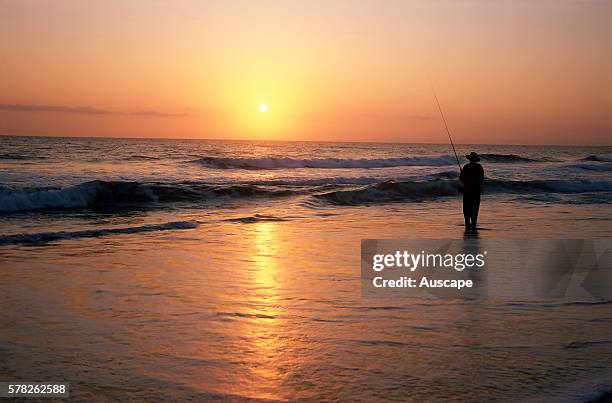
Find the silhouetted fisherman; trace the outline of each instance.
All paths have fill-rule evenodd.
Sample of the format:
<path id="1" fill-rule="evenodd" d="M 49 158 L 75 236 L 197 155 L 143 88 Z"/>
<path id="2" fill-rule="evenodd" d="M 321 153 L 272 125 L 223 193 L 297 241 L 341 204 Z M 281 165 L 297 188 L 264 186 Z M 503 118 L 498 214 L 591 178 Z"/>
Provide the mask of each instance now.
<path id="1" fill-rule="evenodd" d="M 465 224 L 466 230 L 476 229 L 478 215 L 480 203 L 481 188 L 484 180 L 484 172 L 483 167 L 477 162 L 481 160 L 475 152 L 472 152 L 465 157 L 470 161 L 468 164 L 464 165 L 460 175 L 460 180 L 463 184 L 463 212 L 465 220 Z"/>

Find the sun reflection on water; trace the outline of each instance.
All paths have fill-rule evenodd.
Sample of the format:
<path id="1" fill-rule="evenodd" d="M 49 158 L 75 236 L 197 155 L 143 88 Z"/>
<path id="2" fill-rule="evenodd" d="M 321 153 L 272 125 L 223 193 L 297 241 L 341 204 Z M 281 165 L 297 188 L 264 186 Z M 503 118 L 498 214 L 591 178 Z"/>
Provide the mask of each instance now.
<path id="1" fill-rule="evenodd" d="M 250 364 L 250 370 L 254 376 L 253 380 L 258 383 L 251 390 L 259 390 L 257 398 L 279 398 L 279 387 L 284 373 L 279 369 L 279 362 L 285 348 L 286 340 L 283 336 L 281 320 L 285 309 L 282 304 L 282 300 L 279 294 L 282 285 L 281 270 L 279 266 L 278 257 L 279 252 L 278 227 L 277 223 L 266 222 L 256 224 L 254 228 L 252 248 L 252 257 L 253 267 L 252 276 L 253 292 L 250 298 L 250 322 L 247 328 L 247 335 L 253 351 L 253 360 Z"/>
<path id="2" fill-rule="evenodd" d="M 268 222 L 264 222 L 256 224 L 254 233 L 253 252 L 252 259 L 255 266 L 254 268 L 255 275 L 254 280 L 257 290 L 261 290 L 270 297 L 277 297 L 277 295 L 269 290 L 278 288 L 278 264 L 276 256 L 278 252 L 277 235 L 276 223 Z"/>

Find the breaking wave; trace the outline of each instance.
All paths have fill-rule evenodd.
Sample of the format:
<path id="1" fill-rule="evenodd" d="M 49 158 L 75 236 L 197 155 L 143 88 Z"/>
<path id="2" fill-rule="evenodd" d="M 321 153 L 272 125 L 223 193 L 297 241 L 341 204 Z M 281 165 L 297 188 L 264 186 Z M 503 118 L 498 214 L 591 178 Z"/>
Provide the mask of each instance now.
<path id="1" fill-rule="evenodd" d="M 437 179 L 438 180 L 419 182 L 397 182 L 392 180 L 379 183 L 358 189 L 348 190 L 341 190 L 320 194 L 316 196 L 334 204 L 347 205 L 351 205 L 367 203 L 398 201 L 412 200 L 435 197 L 446 196 L 451 196 L 459 194 L 460 183 L 453 181 Z"/>
<path id="2" fill-rule="evenodd" d="M 141 206 L 151 203 L 186 202 L 200 202 L 223 197 L 232 198 L 243 198 L 264 196 L 271 197 L 286 196 L 295 192 L 290 189 L 284 189 L 277 187 L 266 187 L 254 185 L 214 185 L 195 183 L 163 184 L 164 183 L 110 182 L 96 180 L 65 188 L 7 188 L 0 186 L 0 213 L 9 213 L 22 211 L 47 209 L 96 208 L 106 209 L 114 206 L 131 205 Z"/>
<path id="3" fill-rule="evenodd" d="M 335 204 L 344 205 L 352 205 L 383 202 L 406 201 L 416 201 L 433 198 L 459 195 L 461 184 L 454 180 L 437 179 L 428 181 L 410 181 L 406 182 L 388 181 L 355 189 L 334 191 L 315 195 L 319 198 Z M 612 191 L 612 183 L 605 181 L 557 180 L 514 181 L 509 180 L 485 180 L 484 192 L 489 193 L 539 194 L 554 193 L 575 193 L 608 192 Z"/>
<path id="4" fill-rule="evenodd" d="M 173 230 L 192 229 L 198 227 L 198 222 L 194 221 L 176 221 L 160 224 L 156 224 L 118 228 L 108 228 L 77 231 L 68 231 L 50 232 L 27 234 L 21 234 L 4 236 L 0 236 L 0 245 L 15 244 L 19 243 L 24 244 L 42 244 L 56 240 L 80 238 L 88 238 L 122 234 L 129 234 L 149 232 Z"/>
<path id="5" fill-rule="evenodd" d="M 225 185 L 194 182 L 172 183 L 146 183 L 96 180 L 65 188 L 9 188 L 0 186 L 0 213 L 11 213 L 34 210 L 57 209 L 90 209 L 110 212 L 126 208 L 142 208 L 157 207 L 165 203 L 212 203 L 257 198 L 274 198 L 298 195 L 313 195 L 316 199 L 338 204 L 355 204 L 394 201 L 416 201 L 440 197 L 459 195 L 461 185 L 453 172 L 441 172 L 432 179 L 414 180 L 393 180 L 372 183 L 373 178 L 358 178 L 357 183 L 337 183 L 332 177 L 327 185 L 320 181 L 299 184 L 279 181 Z M 520 181 L 487 179 L 484 185 L 484 192 L 516 194 L 526 197 L 546 196 L 553 203 L 556 199 L 549 194 L 577 194 L 574 201 L 582 203 L 603 203 L 610 199 L 608 192 L 612 192 L 612 182 L 580 180 L 542 180 Z M 264 220 L 269 218 L 261 216 L 254 219 Z"/>

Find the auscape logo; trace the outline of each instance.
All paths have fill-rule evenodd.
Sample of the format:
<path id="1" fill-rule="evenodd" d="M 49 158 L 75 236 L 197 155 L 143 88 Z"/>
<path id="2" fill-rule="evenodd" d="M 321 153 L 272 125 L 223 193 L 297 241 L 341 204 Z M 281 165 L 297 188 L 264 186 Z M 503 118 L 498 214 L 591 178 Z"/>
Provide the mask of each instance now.
<path id="1" fill-rule="evenodd" d="M 460 289 L 473 287 L 474 283 L 472 280 L 456 279 L 431 279 L 424 276 L 418 282 L 416 279 L 409 277 L 401 277 L 398 279 L 384 279 L 380 277 L 375 277 L 372 281 L 373 286 L 377 288 L 451 288 L 460 290 Z"/>

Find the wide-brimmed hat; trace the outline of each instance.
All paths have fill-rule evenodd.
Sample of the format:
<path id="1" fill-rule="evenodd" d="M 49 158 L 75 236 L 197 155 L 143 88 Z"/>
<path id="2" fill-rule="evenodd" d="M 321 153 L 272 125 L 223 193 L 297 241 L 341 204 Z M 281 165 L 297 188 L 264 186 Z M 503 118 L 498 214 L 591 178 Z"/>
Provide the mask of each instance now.
<path id="1" fill-rule="evenodd" d="M 473 152 L 469 153 L 471 154 L 465 156 L 468 160 L 472 162 L 476 162 L 480 161 L 480 159 L 477 153 Z"/>

